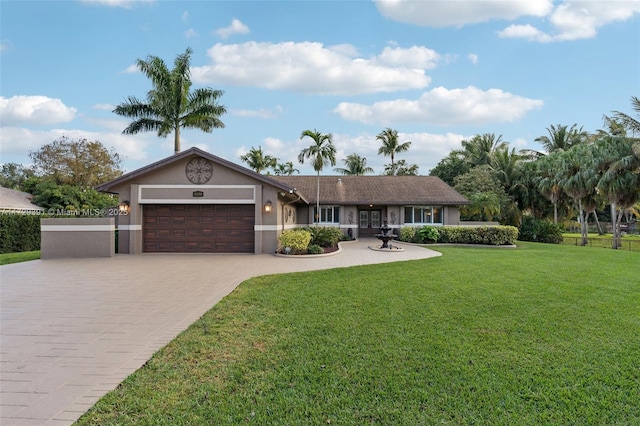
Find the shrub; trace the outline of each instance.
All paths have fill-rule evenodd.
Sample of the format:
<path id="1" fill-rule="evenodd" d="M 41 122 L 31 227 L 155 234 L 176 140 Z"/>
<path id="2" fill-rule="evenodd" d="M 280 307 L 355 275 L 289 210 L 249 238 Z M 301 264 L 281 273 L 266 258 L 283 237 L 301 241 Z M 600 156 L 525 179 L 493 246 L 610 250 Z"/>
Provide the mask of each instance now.
<path id="1" fill-rule="evenodd" d="M 438 241 L 439 236 L 439 232 L 437 228 L 432 226 L 424 226 L 418 230 L 415 237 L 419 243 L 432 243 Z"/>
<path id="2" fill-rule="evenodd" d="M 0 213 L 0 253 L 9 253 L 40 250 L 40 215 L 34 214 Z"/>
<path id="3" fill-rule="evenodd" d="M 519 240 L 546 243 L 560 244 L 563 240 L 561 226 L 554 224 L 548 220 L 541 219 L 537 219 L 531 216 L 527 216 L 523 218 L 520 228 Z"/>
<path id="4" fill-rule="evenodd" d="M 308 247 L 311 240 L 311 233 L 306 230 L 301 228 L 283 231 L 279 238 L 280 243 L 283 248 L 290 247 L 291 249 L 291 253 L 294 254 L 306 253 Z"/>
<path id="5" fill-rule="evenodd" d="M 518 228 L 511 226 L 481 226 L 479 227 L 445 227 L 439 228 L 439 235 L 438 242 L 445 243 L 470 244 L 503 245 L 514 245 L 518 236 Z"/>
<path id="6" fill-rule="evenodd" d="M 418 228 L 416 227 L 406 226 L 404 226 L 400 228 L 400 233 L 399 237 L 400 241 L 409 242 L 415 242 L 415 240 Z"/>
<path id="7" fill-rule="evenodd" d="M 305 230 L 311 234 L 311 240 L 310 244 L 315 245 L 322 247 L 335 247 L 338 243 L 343 237 L 343 233 L 339 228 L 333 227 L 306 227 Z"/>
<path id="8" fill-rule="evenodd" d="M 308 246 L 307 251 L 308 254 L 322 254 L 324 253 L 324 249 L 318 245 L 312 244 Z"/>

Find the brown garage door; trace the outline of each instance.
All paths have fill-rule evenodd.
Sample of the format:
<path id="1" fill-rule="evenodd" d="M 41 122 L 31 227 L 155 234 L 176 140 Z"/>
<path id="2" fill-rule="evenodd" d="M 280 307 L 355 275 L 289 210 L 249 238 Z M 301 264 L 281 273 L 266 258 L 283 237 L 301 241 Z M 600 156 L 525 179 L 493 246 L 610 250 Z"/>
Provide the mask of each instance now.
<path id="1" fill-rule="evenodd" d="M 254 205 L 143 205 L 143 252 L 198 252 L 221 253 L 254 253 L 254 235 L 255 209 Z"/>

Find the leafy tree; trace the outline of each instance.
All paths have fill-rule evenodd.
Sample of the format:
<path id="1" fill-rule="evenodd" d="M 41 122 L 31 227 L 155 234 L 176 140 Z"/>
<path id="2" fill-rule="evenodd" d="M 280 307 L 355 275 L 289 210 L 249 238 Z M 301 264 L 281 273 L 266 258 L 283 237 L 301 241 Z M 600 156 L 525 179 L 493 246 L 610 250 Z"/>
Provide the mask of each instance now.
<path id="1" fill-rule="evenodd" d="M 281 176 L 288 175 L 292 175 L 295 173 L 299 173 L 298 169 L 294 168 L 293 163 L 294 162 L 288 162 L 284 163 L 279 163 L 274 167 L 274 171 L 275 175 Z"/>
<path id="2" fill-rule="evenodd" d="M 36 174 L 32 169 L 21 164 L 13 163 L 6 163 L 2 165 L 0 173 L 0 186 L 11 189 L 25 191 L 25 182 Z"/>
<path id="3" fill-rule="evenodd" d="M 241 161 L 245 162 L 252 169 L 258 173 L 262 173 L 262 171 L 271 168 L 275 168 L 277 163 L 277 158 L 273 157 L 274 156 L 264 154 L 260 146 L 257 150 L 252 146 L 247 154 L 240 156 Z"/>
<path id="4" fill-rule="evenodd" d="M 478 220 L 493 220 L 494 216 L 499 216 L 504 208 L 508 207 L 510 200 L 496 176 L 488 165 L 482 165 L 473 168 L 467 173 L 456 178 L 454 187 L 457 191 L 468 199 L 472 204 L 461 209 L 461 215 L 467 219 Z"/>
<path id="5" fill-rule="evenodd" d="M 472 166 L 485 165 L 490 165 L 495 152 L 506 147 L 509 143 L 502 141 L 502 134 L 496 138 L 495 134 L 491 133 L 487 133 L 475 136 L 470 140 L 463 140 L 461 143 L 463 148 L 461 153 L 468 163 L 469 162 Z"/>
<path id="6" fill-rule="evenodd" d="M 411 145 L 410 141 L 402 143 L 399 142 L 398 137 L 398 131 L 390 128 L 386 128 L 376 136 L 376 140 L 381 141 L 382 145 L 378 151 L 379 155 L 389 156 L 391 160 L 391 173 L 386 173 L 384 174 L 396 175 L 395 154 L 407 151 Z"/>
<path id="7" fill-rule="evenodd" d="M 419 166 L 415 164 L 408 165 L 405 160 L 400 160 L 393 164 L 386 164 L 384 167 L 384 175 L 409 176 L 417 176 L 418 172 Z"/>
<path id="8" fill-rule="evenodd" d="M 570 127 L 558 124 L 557 126 L 551 125 L 548 129 L 547 127 L 548 136 L 540 136 L 534 140 L 542 144 L 547 153 L 551 153 L 557 151 L 565 151 L 576 145 L 585 141 L 588 135 L 581 126 L 578 130 L 576 123 Z"/>
<path id="9" fill-rule="evenodd" d="M 117 205 L 117 198 L 110 194 L 101 193 L 92 188 L 82 189 L 80 187 L 67 184 L 58 184 L 50 179 L 40 178 L 30 191 L 34 196 L 32 200 L 35 204 L 46 209 L 62 210 L 69 211 L 79 211 L 85 209 L 103 209 Z"/>
<path id="10" fill-rule="evenodd" d="M 206 88 L 202 88 L 191 91 L 190 59 L 193 51 L 188 47 L 185 52 L 176 57 L 173 70 L 169 70 L 163 60 L 155 56 L 148 56 L 146 60 L 137 59 L 137 67 L 151 80 L 153 88 L 147 93 L 146 103 L 131 95 L 112 111 L 119 115 L 134 119 L 124 130 L 123 134 L 136 134 L 143 131 L 156 131 L 159 137 L 165 137 L 174 132 L 174 153 L 180 152 L 180 128 L 194 128 L 209 133 L 215 128 L 224 128 L 224 123 L 219 119 L 226 111 L 225 107 L 217 103 L 218 99 L 223 95 L 223 91 Z"/>
<path id="11" fill-rule="evenodd" d="M 460 176 L 468 172 L 472 166 L 464 158 L 460 150 L 453 150 L 432 169 L 430 171 L 429 175 L 438 177 L 451 186 L 454 186 L 454 179 L 458 176 Z"/>
<path id="12" fill-rule="evenodd" d="M 309 130 L 304 130 L 301 135 L 300 139 L 307 137 L 311 138 L 313 142 L 309 147 L 302 150 L 298 156 L 298 160 L 302 165 L 306 159 L 310 160 L 313 167 L 317 174 L 317 186 L 316 209 L 316 227 L 319 221 L 320 205 L 319 206 L 320 194 L 320 173 L 324 167 L 328 165 L 335 166 L 336 162 L 336 149 L 332 140 L 332 133 L 324 134 L 314 129 L 313 131 Z"/>
<path id="13" fill-rule="evenodd" d="M 558 204 L 565 194 L 561 186 L 561 181 L 560 168 L 561 162 L 560 153 L 552 153 L 551 155 L 542 158 L 537 162 L 539 175 L 538 186 L 541 193 L 553 204 L 554 216 L 554 224 L 558 224 Z"/>
<path id="14" fill-rule="evenodd" d="M 61 137 L 53 142 L 43 146 L 37 151 L 33 151 L 29 154 L 34 163 L 34 170 L 37 175 L 51 179 L 55 184 L 76 186 L 82 189 L 88 189 L 115 178 L 122 174 L 121 166 L 122 162 L 120 155 L 113 150 L 107 150 L 99 141 L 89 141 L 85 139 L 73 140 L 65 137 Z"/>
<path id="15" fill-rule="evenodd" d="M 375 171 L 370 167 L 366 166 L 367 161 L 366 158 L 362 157 L 355 153 L 354 153 L 347 156 L 346 158 L 341 160 L 344 164 L 346 168 L 335 168 L 334 171 L 340 173 L 344 175 L 363 175 L 367 173 L 372 173 Z"/>

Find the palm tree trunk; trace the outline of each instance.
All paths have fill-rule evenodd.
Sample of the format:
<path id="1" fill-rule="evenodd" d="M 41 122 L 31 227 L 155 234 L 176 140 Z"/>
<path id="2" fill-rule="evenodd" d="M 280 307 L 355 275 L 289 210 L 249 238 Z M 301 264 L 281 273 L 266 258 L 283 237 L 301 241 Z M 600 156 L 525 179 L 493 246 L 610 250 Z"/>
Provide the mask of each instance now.
<path id="1" fill-rule="evenodd" d="M 583 213 L 582 203 L 581 200 L 578 200 L 579 208 L 579 216 L 581 224 L 581 245 L 585 247 L 588 243 L 588 232 L 587 219 L 587 215 Z"/>
<path id="2" fill-rule="evenodd" d="M 180 145 L 180 127 L 178 123 L 175 128 L 174 135 L 174 154 L 178 154 L 179 153 L 181 148 Z"/>
<path id="3" fill-rule="evenodd" d="M 616 211 L 616 203 L 611 203 L 610 209 L 611 209 L 612 233 L 613 240 L 612 241 L 612 248 L 617 249 L 621 245 L 620 238 L 621 238 L 620 233 L 620 228 L 618 218 Z"/>
<path id="4" fill-rule="evenodd" d="M 598 231 L 598 233 L 600 236 L 604 234 L 604 232 L 600 223 L 598 217 L 596 210 L 594 209 L 592 212 L 593 215 L 595 220 Z"/>
<path id="5" fill-rule="evenodd" d="M 320 189 L 319 170 L 317 173 L 317 201 L 316 206 L 315 223 L 316 227 L 318 226 L 319 222 L 320 212 L 319 208 L 320 204 L 319 201 Z"/>

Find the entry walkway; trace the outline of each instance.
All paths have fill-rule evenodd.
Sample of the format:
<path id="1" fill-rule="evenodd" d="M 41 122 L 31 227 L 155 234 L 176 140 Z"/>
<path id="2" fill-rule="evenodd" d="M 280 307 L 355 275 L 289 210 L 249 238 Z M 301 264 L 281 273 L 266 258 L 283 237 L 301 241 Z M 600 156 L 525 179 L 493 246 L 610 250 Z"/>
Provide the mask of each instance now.
<path id="1" fill-rule="evenodd" d="M 324 269 L 428 258 L 440 254 L 417 246 L 404 245 L 405 251 L 383 252 L 370 250 L 367 246 L 381 243 L 374 239 L 342 244 L 342 252 L 331 256 L 315 258 L 286 258 L 269 255 L 119 255 L 112 258 L 94 259 L 41 260 L 0 266 L 0 426 L 37 425 L 71 425 L 100 398 L 146 362 L 157 351 L 173 339 L 246 279 L 259 275 Z"/>

